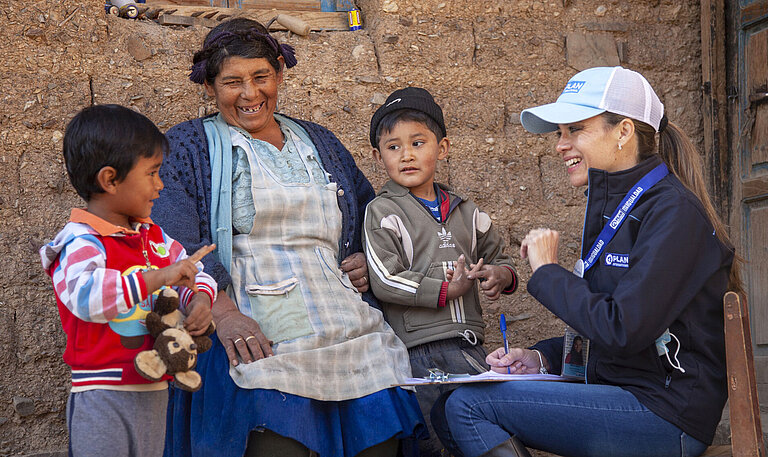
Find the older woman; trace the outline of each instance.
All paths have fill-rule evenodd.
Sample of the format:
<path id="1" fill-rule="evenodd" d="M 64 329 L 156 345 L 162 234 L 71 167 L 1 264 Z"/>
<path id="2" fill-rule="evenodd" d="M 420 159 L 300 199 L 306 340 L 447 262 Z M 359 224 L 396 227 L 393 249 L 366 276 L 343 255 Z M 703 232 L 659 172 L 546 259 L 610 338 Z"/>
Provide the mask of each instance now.
<path id="1" fill-rule="evenodd" d="M 374 197 L 373 190 L 345 148 L 331 132 L 315 124 L 275 113 L 284 67 L 296 64 L 292 48 L 275 40 L 260 23 L 239 17 L 220 24 L 207 35 L 202 48 L 195 54 L 191 80 L 204 85 L 206 92 L 215 99 L 220 113 L 174 126 L 167 134 L 171 147 L 161 170 L 165 186 L 151 216 L 188 249 L 214 242 L 218 247 L 205 266 L 223 291 L 212 308 L 218 336 L 212 349 L 200 357 L 198 368 L 204 379 L 202 390 L 192 395 L 176 392 L 170 409 L 166 455 L 234 456 L 263 455 L 300 456 L 315 452 L 322 456 L 395 455 L 399 441 L 422 431 L 419 407 L 412 392 L 389 386 L 402 382 L 410 373 L 406 349 L 370 302 L 365 264 L 361 252 L 361 223 L 365 204 Z"/>
<path id="2" fill-rule="evenodd" d="M 555 103 L 525 110 L 521 115 L 522 125 L 532 133 L 558 132 L 557 151 L 564 161 L 571 185 L 588 187 L 581 259 L 573 273 L 557 264 L 558 233 L 548 229 L 533 229 L 521 243 L 521 256 L 528 259 L 533 272 L 527 286 L 531 295 L 590 342 L 586 371 L 586 384 L 525 381 L 461 387 L 446 401 L 441 437 L 458 456 L 529 456 L 524 444 L 563 456 L 696 456 L 703 452 L 712 439 L 726 398 L 722 296 L 728 287 L 740 289 L 733 250 L 723 226 L 706 192 L 699 156 L 688 138 L 662 114 L 665 109 L 647 81 L 639 73 L 617 67 L 588 69 L 572 77 Z M 518 373 L 562 372 L 563 337 L 537 343 L 532 349 L 495 350 L 486 360 L 494 371 Z"/>

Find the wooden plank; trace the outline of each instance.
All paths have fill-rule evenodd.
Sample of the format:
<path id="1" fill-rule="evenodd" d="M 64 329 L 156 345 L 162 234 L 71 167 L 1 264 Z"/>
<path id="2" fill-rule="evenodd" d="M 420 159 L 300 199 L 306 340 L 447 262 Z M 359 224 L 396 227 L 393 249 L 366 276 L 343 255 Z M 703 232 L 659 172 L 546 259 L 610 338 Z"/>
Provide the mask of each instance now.
<path id="1" fill-rule="evenodd" d="M 732 457 L 731 446 L 727 445 L 718 445 L 716 446 L 712 446 L 708 447 L 706 451 L 700 457 Z"/>
<path id="2" fill-rule="evenodd" d="M 750 137 L 749 161 L 754 175 L 757 169 L 768 169 L 768 104 L 764 103 L 757 105 L 752 103 L 750 108 L 755 119 Z M 768 72 L 764 74 L 768 77 Z M 761 90 L 766 91 L 765 87 Z"/>
<path id="3" fill-rule="evenodd" d="M 237 16 L 248 17 L 265 23 L 279 14 L 285 14 L 299 18 L 308 23 L 313 31 L 319 31 L 323 30 L 330 31 L 349 31 L 347 12 L 294 11 L 267 9 L 246 9 L 186 6 L 148 0 L 147 4 L 149 8 L 146 13 L 147 17 L 151 19 L 158 19 L 161 15 L 174 16 L 186 16 L 200 19 L 192 22 L 197 25 L 214 26 L 220 21 L 230 17 Z M 287 31 L 285 27 L 275 21 L 270 27 L 270 31 Z M 171 21 L 167 17 L 165 21 Z"/>
<path id="4" fill-rule="evenodd" d="M 725 9 L 724 0 L 701 0 L 702 85 L 703 89 L 704 153 L 709 173 L 709 181 L 716 205 L 724 215 L 724 219 L 728 221 L 730 178 L 730 157 L 728 148 L 727 113 L 728 106 L 727 97 L 726 59 L 725 48 L 721 45 L 725 40 Z"/>
<path id="5" fill-rule="evenodd" d="M 765 195 L 768 194 L 768 178 L 765 177 L 761 178 L 756 178 L 742 181 L 743 191 L 742 197 L 744 202 L 750 202 L 753 200 L 765 199 Z"/>
<path id="6" fill-rule="evenodd" d="M 768 12 L 768 1 L 764 0 L 758 0 L 745 7 L 741 9 L 740 19 L 740 23 L 742 27 L 754 21 L 762 19 Z"/>
<path id="7" fill-rule="evenodd" d="M 335 0 L 335 10 L 338 11 L 349 11 L 355 9 L 356 9 L 353 0 Z"/>
<path id="8" fill-rule="evenodd" d="M 160 14 L 157 19 L 157 22 L 161 25 L 178 25 L 182 26 L 203 25 L 207 25 L 204 21 L 199 18 L 188 16 L 175 15 L 167 14 Z"/>
<path id="9" fill-rule="evenodd" d="M 321 11 L 321 0 L 241 0 L 240 5 L 241 3 L 243 9 L 269 9 L 273 8 L 277 9 L 295 11 Z M 231 3 L 230 6 L 234 6 Z"/>
<path id="10" fill-rule="evenodd" d="M 161 3 L 167 4 L 171 4 L 185 6 L 204 6 L 208 7 L 212 6 L 210 0 L 165 0 Z M 213 6 L 224 6 L 228 6 L 226 0 L 223 0 L 223 5 L 221 1 L 214 1 L 215 5 Z M 154 3 L 160 3 L 152 0 L 147 0 L 145 4 L 149 6 Z M 220 3 L 218 5 L 215 3 Z"/>
<path id="11" fill-rule="evenodd" d="M 147 0 L 147 4 L 157 3 L 170 4 L 181 6 L 227 7 L 236 8 L 243 7 L 241 8 L 273 9 L 305 11 L 321 11 L 321 0 L 223 0 Z"/>
<path id="12" fill-rule="evenodd" d="M 746 49 L 746 66 L 747 88 L 750 99 L 748 109 L 754 118 L 754 123 L 751 130 L 749 140 L 748 159 L 751 166 L 755 167 L 761 165 L 765 168 L 768 163 L 768 104 L 758 101 L 762 99 L 756 96 L 768 91 L 768 41 L 768 29 L 749 34 Z"/>
<path id="13" fill-rule="evenodd" d="M 726 292 L 724 299 L 724 320 L 727 367 L 727 386 L 728 390 L 732 449 L 734 457 L 765 457 L 754 368 L 748 306 L 745 298 L 740 296 L 734 292 Z"/>
<path id="14" fill-rule="evenodd" d="M 294 11 L 321 11 L 321 0 L 228 0 L 146 0 L 147 5 L 158 4 L 173 4 L 178 6 L 211 7 L 224 7 L 250 9 L 276 9 Z"/>
<path id="15" fill-rule="evenodd" d="M 750 313 L 753 318 L 751 330 L 753 334 L 753 340 L 755 344 L 760 345 L 768 344 L 768 303 L 765 303 L 765 297 L 768 297 L 768 252 L 768 229 L 768 195 L 764 194 L 744 203 L 744 222 L 743 229 L 745 233 L 746 247 L 744 253 L 749 265 L 746 275 L 749 293 L 753 303 Z M 763 184 L 768 183 L 768 179 L 764 179 Z"/>

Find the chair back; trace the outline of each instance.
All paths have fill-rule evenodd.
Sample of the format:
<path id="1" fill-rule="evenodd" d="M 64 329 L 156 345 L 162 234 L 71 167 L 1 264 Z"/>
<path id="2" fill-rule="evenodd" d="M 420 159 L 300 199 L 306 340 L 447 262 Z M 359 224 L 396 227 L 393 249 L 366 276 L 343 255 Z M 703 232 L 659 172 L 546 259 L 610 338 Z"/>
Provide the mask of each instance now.
<path id="1" fill-rule="evenodd" d="M 730 290 L 724 297 L 724 311 L 727 375 L 731 436 L 731 449 L 733 457 L 765 457 L 765 455 L 754 364 L 748 307 L 746 298 Z"/>

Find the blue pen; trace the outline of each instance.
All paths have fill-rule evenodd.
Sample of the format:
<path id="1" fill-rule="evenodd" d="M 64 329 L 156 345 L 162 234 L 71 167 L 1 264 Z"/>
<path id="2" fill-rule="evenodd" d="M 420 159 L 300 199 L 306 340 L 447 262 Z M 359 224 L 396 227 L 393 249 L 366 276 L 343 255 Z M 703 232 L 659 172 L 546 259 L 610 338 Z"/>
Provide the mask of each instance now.
<path id="1" fill-rule="evenodd" d="M 500 316 L 500 329 L 502 334 L 504 345 L 505 354 L 508 354 L 509 350 L 509 346 L 506 333 L 507 328 L 505 315 L 502 313 Z M 510 368 L 508 366 L 508 374 L 511 374 Z"/>

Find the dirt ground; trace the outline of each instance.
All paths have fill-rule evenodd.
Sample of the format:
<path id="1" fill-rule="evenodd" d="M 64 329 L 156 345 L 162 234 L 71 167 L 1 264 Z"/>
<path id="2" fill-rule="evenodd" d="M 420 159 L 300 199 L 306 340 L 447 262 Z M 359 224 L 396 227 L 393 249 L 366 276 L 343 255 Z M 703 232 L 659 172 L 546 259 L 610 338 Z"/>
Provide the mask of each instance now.
<path id="1" fill-rule="evenodd" d="M 570 188 L 561 159 L 554 153 L 555 137 L 526 134 L 518 121 L 523 108 L 555 100 L 566 81 L 585 62 L 619 62 L 646 75 L 665 103 L 670 118 L 698 139 L 701 135 L 699 2 L 691 0 L 571 0 L 533 1 L 357 0 L 365 28 L 355 32 L 312 32 L 307 38 L 280 32 L 275 37 L 296 47 L 299 64 L 286 72 L 278 109 L 288 114 L 321 123 L 337 134 L 377 189 L 385 182 L 385 171 L 374 165 L 367 142 L 370 116 L 391 91 L 411 84 L 429 89 L 443 107 L 452 148 L 450 158 L 439 167 L 439 179 L 470 195 L 491 216 L 517 262 L 522 282 L 516 294 L 484 305 L 488 331 L 486 346 L 491 350 L 499 345 L 498 317 L 503 311 L 509 319 L 511 345 L 528 345 L 541 338 L 561 334 L 564 325 L 524 291 L 530 268 L 518 257 L 519 242 L 530 229 L 547 225 L 561 231 L 560 263 L 573 266 L 579 250 L 585 190 Z M 175 124 L 215 110 L 214 103 L 186 77 L 192 55 L 208 30 L 203 27 L 172 27 L 105 16 L 101 0 L 52 1 L 0 1 L 0 54 L 4 71 L 0 72 L 2 106 L 0 125 L 0 245 L 5 262 L 0 277 L 0 455 L 38 454 L 66 449 L 65 408 L 70 373 L 60 358 L 65 344 L 49 280 L 40 266 L 37 250 L 65 224 L 70 208 L 82 205 L 68 182 L 61 158 L 62 136 L 67 122 L 77 110 L 94 103 L 119 103 L 143 112 L 164 130 Z M 578 46 L 580 36 L 589 42 L 607 45 Z"/>

